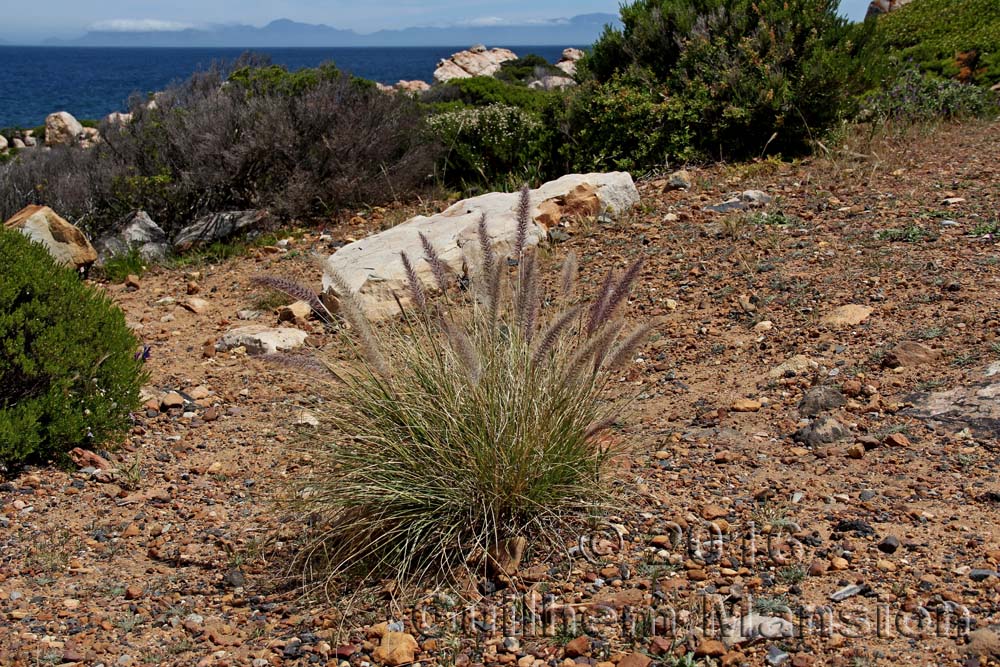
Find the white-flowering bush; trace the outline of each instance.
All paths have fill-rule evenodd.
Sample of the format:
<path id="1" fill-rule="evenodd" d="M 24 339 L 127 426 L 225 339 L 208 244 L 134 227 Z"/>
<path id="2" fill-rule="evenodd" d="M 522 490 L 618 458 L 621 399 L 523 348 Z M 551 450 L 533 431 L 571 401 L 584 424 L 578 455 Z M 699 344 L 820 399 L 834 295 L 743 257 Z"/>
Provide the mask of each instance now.
<path id="1" fill-rule="evenodd" d="M 459 109 L 432 116 L 428 122 L 430 128 L 445 149 L 444 175 L 451 180 L 492 182 L 500 175 L 529 173 L 538 169 L 539 155 L 539 141 L 546 128 L 539 117 L 518 107 L 496 103 L 484 107 Z"/>

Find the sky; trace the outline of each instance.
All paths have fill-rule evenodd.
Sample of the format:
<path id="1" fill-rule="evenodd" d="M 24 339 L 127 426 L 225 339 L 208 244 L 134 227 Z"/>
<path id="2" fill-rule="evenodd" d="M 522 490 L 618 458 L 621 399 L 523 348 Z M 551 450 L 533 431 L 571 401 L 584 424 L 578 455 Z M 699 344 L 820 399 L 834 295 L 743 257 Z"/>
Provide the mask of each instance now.
<path id="1" fill-rule="evenodd" d="M 31 11 L 6 12 L 0 37 L 9 42 L 27 43 L 51 37 L 70 37 L 80 35 L 90 29 L 146 29 L 169 30 L 223 23 L 262 25 L 280 17 L 308 23 L 321 23 L 340 28 L 350 28 L 362 32 L 418 26 L 444 26 L 457 24 L 515 22 L 565 17 L 594 12 L 617 13 L 621 0 L 419 0 L 379 0 L 364 2 L 356 0 L 173 0 L 103 0 L 96 2 L 73 0 L 49 0 L 38 7 L 44 9 L 44 18 Z M 856 20 L 863 18 L 869 0 L 841 0 L 843 13 Z"/>

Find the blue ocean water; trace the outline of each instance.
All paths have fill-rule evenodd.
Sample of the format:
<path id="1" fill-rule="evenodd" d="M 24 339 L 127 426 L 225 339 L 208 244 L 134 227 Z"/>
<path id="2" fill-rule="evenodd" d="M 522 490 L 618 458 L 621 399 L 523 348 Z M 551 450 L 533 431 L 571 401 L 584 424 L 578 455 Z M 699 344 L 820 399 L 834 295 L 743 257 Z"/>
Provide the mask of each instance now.
<path id="1" fill-rule="evenodd" d="M 65 110 L 82 119 L 99 119 L 111 112 L 124 110 L 127 99 L 133 93 L 154 92 L 220 60 L 231 61 L 245 50 L 228 48 L 150 48 L 0 47 L 0 67 L 4 80 L 0 90 L 0 128 L 38 126 L 50 112 Z M 456 47 L 409 47 L 405 48 L 280 48 L 254 49 L 255 53 L 267 53 L 273 62 L 293 70 L 333 61 L 342 69 L 360 77 L 390 84 L 402 79 L 431 81 L 436 64 L 456 51 Z M 554 63 L 559 59 L 563 46 L 518 47 L 512 49 L 519 54 L 535 53 Z"/>

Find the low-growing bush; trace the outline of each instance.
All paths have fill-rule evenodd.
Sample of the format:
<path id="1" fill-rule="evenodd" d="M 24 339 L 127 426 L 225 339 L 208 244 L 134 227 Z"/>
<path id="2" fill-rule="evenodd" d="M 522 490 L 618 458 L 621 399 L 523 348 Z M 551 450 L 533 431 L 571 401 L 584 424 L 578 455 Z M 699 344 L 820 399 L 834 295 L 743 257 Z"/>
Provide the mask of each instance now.
<path id="1" fill-rule="evenodd" d="M 92 447 L 112 445 L 129 427 L 129 412 L 138 406 L 139 391 L 145 380 L 141 360 L 136 358 L 138 343 L 126 325 L 124 315 L 104 293 L 81 282 L 73 270 L 57 265 L 45 248 L 17 232 L 0 230 L 0 265 L 5 273 L 0 281 L 0 468 L 9 468 L 25 462 L 58 458 L 76 446 Z"/>
<path id="2" fill-rule="evenodd" d="M 325 433 L 305 437 L 313 463 L 307 478 L 299 481 L 296 511 L 312 517 L 319 533 L 304 557 L 308 564 L 334 576 L 357 568 L 369 584 L 387 576 L 403 583 L 424 578 L 447 579 L 469 567 L 504 571 L 512 565 L 503 555 L 518 550 L 518 542 L 530 538 L 536 544 L 583 508 L 597 508 L 608 498 L 609 462 L 623 448 L 606 432 L 620 416 L 622 407 L 605 392 L 647 337 L 647 324 L 624 336 L 623 306 L 641 267 L 637 261 L 617 280 L 609 273 L 597 297 L 589 304 L 574 296 L 575 257 L 567 258 L 557 292 L 544 299 L 537 257 L 524 246 L 529 206 L 522 199 L 520 227 L 510 259 L 493 254 L 487 236 L 485 218 L 480 224 L 480 245 L 469 289 L 460 290 L 428 242 L 423 260 L 401 256 L 410 278 L 401 322 L 375 328 L 363 315 L 356 295 L 333 273 L 341 316 L 350 324 L 356 361 L 326 360 L 334 373 Z M 418 280 L 415 268 L 418 261 L 429 262 L 440 301 Z M 318 304 L 320 299 L 293 288 L 287 291 Z"/>
<path id="3" fill-rule="evenodd" d="M 550 131 L 539 117 L 518 107 L 501 104 L 491 104 L 484 107 L 468 107 L 437 114 L 428 120 L 429 129 L 444 148 L 441 177 L 452 182 L 467 183 L 494 183 L 503 176 L 536 178 L 543 169 L 544 140 Z"/>
<path id="4" fill-rule="evenodd" d="M 1000 112 L 1000 94 L 989 89 L 921 72 L 914 67 L 910 67 L 865 100 L 861 117 L 877 124 L 892 123 L 905 127 L 916 123 L 997 116 Z"/>
<path id="5" fill-rule="evenodd" d="M 0 166 L 0 215 L 8 216 L 30 203 L 47 204 L 95 236 L 135 210 L 144 209 L 170 235 L 202 214 L 226 210 L 267 209 L 280 219 L 326 215 L 341 206 L 360 203 L 379 204 L 423 188 L 432 174 L 437 149 L 424 130 L 424 111 L 410 97 L 382 93 L 372 86 L 343 75 L 330 66 L 293 74 L 278 68 L 239 64 L 229 79 L 222 67 L 215 67 L 157 95 L 152 109 L 140 97 L 131 101 L 132 122 L 102 128 L 103 141 L 92 149 L 58 148 L 48 151 L 22 151 L 15 160 Z"/>

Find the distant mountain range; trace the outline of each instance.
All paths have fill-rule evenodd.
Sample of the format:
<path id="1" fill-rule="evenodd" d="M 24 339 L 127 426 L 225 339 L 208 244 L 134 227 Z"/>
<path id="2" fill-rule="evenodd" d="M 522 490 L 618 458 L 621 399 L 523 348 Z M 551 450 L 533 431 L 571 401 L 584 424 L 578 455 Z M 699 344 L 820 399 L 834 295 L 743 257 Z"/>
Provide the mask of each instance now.
<path id="1" fill-rule="evenodd" d="M 368 34 L 326 26 L 295 22 L 287 19 L 276 20 L 263 27 L 240 25 L 213 26 L 202 29 L 143 31 L 94 30 L 76 39 L 50 39 L 45 44 L 51 46 L 123 47 L 233 47 L 237 48 L 332 47 L 363 47 L 468 46 L 478 43 L 509 46 L 528 45 L 586 45 L 594 42 L 607 24 L 619 25 L 618 15 L 594 13 L 521 25 L 505 24 L 483 26 L 419 27 L 397 30 L 384 30 Z"/>

